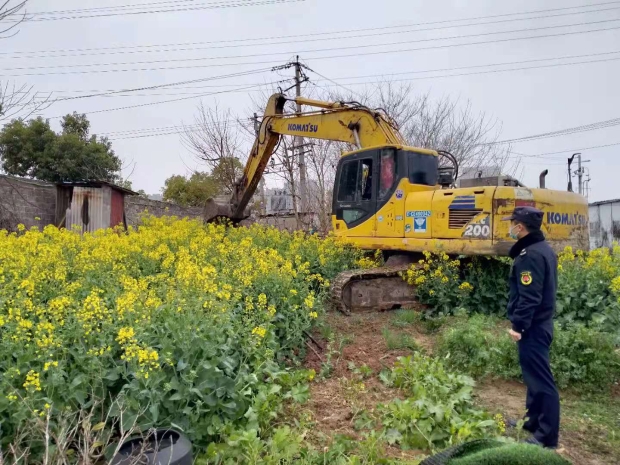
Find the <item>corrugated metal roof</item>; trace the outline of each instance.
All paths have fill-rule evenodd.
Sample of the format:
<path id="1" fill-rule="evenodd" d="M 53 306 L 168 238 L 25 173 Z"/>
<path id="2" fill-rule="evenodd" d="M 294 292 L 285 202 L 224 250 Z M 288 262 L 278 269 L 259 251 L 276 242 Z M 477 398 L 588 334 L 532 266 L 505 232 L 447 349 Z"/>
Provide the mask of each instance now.
<path id="1" fill-rule="evenodd" d="M 590 203 L 589 206 L 594 206 L 607 204 L 614 203 L 620 203 L 620 199 L 613 199 L 611 200 L 607 200 Z"/>
<path id="2" fill-rule="evenodd" d="M 139 195 L 138 193 L 128 189 L 122 187 L 115 184 L 104 181 L 81 181 L 79 182 L 69 182 L 57 183 L 58 186 L 77 187 L 81 187 L 100 188 L 106 186 L 130 195 Z"/>

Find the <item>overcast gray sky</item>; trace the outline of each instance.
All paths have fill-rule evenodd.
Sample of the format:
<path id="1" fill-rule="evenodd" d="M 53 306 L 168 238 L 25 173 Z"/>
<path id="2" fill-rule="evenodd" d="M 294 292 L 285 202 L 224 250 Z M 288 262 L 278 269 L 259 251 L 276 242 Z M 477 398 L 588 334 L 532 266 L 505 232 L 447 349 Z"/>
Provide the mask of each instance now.
<path id="1" fill-rule="evenodd" d="M 287 62 L 297 54 L 315 71 L 355 91 L 392 73 L 407 73 L 391 77 L 412 82 L 421 93 L 429 90 L 434 98 L 449 96 L 471 102 L 474 109 L 502 122 L 501 139 L 513 139 L 620 118 L 620 3 L 600 0 L 525 0 L 517 3 L 486 0 L 423 1 L 419 0 L 225 0 L 105 0 L 28 0 L 29 12 L 65 12 L 51 15 L 34 15 L 33 20 L 22 25 L 18 36 L 0 42 L 0 80 L 34 85 L 38 92 L 53 92 L 53 98 L 83 95 L 91 91 L 129 89 L 248 72 L 252 74 L 147 91 L 57 102 L 42 113 L 58 127 L 58 117 L 72 111 L 89 114 L 93 133 L 108 133 L 117 154 L 125 160 L 134 188 L 157 194 L 168 176 L 200 168 L 170 127 L 191 123 L 200 98 L 206 107 L 216 101 L 242 115 L 251 107 L 251 98 L 260 87 L 246 87 L 288 78 L 288 72 L 255 71 Z M 566 189 L 565 158 L 578 149 L 590 160 L 591 200 L 619 198 L 620 123 L 606 128 L 512 144 L 513 152 L 540 157 L 523 157 L 524 183 L 536 187 L 539 171 L 549 168 L 548 188 Z M 309 73 L 317 86 L 334 86 L 317 75 Z M 106 110 L 154 103 L 158 104 L 111 111 Z M 155 10 L 177 10 L 145 14 L 132 13 Z M 517 62 L 525 63 L 487 67 L 483 65 Z M 505 72 L 487 72 L 515 68 L 531 68 Z M 177 102 L 156 103 L 183 98 Z"/>

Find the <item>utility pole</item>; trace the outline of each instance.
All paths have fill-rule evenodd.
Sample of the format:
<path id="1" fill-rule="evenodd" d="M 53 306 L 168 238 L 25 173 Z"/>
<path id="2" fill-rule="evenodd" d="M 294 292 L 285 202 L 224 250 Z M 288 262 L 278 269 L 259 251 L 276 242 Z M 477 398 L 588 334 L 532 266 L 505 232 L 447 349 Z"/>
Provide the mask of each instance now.
<path id="1" fill-rule="evenodd" d="M 569 192 L 573 192 L 572 179 L 572 175 L 571 166 L 576 154 L 574 154 L 569 158 L 568 159 L 568 184 L 567 189 Z"/>
<path id="2" fill-rule="evenodd" d="M 261 216 L 265 216 L 267 211 L 266 195 L 265 188 L 265 182 L 264 177 L 261 177 L 259 184 L 261 196 L 261 213 L 260 211 Z"/>
<path id="3" fill-rule="evenodd" d="M 583 177 L 585 173 L 585 169 L 582 164 L 591 161 L 589 160 L 582 160 L 582 153 L 575 153 L 572 158 L 577 157 L 578 167 L 575 173 L 578 178 L 578 193 L 584 196 L 584 184 Z"/>
<path id="4" fill-rule="evenodd" d="M 300 179 L 300 205 L 301 213 L 305 212 L 307 208 L 307 191 L 305 153 L 303 146 L 303 138 L 296 135 L 294 145 L 298 152 Z M 294 63 L 295 69 L 295 78 L 296 96 L 301 98 L 301 92 L 302 74 L 301 65 L 299 61 L 299 55 Z M 300 116 L 302 109 L 301 104 L 297 103 L 296 106 L 296 114 Z"/>
<path id="5" fill-rule="evenodd" d="M 583 177 L 582 160 L 581 153 L 577 153 L 578 168 L 577 172 L 578 180 L 578 191 L 580 195 L 583 195 Z"/>

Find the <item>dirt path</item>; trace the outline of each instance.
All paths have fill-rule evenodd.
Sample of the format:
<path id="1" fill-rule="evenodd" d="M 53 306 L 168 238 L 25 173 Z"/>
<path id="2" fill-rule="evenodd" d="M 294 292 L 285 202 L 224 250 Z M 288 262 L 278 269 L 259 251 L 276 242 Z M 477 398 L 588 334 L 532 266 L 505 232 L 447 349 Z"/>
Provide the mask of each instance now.
<path id="1" fill-rule="evenodd" d="M 412 349 L 389 347 L 384 332 L 388 330 L 391 334 L 404 335 L 428 353 L 432 353 L 435 335 L 424 334 L 415 324 L 397 328 L 391 325 L 392 313 L 367 313 L 346 317 L 340 314 L 330 314 L 326 320 L 333 333 L 331 344 L 318 334 L 314 337 L 324 347 L 319 356 L 311 351 L 305 363 L 306 367 L 315 369 L 317 373 L 330 371 L 329 375 L 311 384 L 311 395 L 308 407 L 314 422 L 312 435 L 318 444 L 340 433 L 360 440 L 361 436 L 354 426 L 363 420 L 356 412 L 373 412 L 378 404 L 388 402 L 399 395 L 397 390 L 386 387 L 378 378 L 381 371 L 392 366 L 398 356 L 411 355 Z M 511 418 L 518 418 L 523 415 L 525 392 L 524 386 L 519 382 L 495 380 L 480 383 L 474 391 L 476 402 L 492 413 L 500 413 Z M 593 465 L 619 463 L 617 459 L 597 455 L 583 445 L 587 438 L 578 431 L 565 431 L 563 427 L 561 440 L 562 454 L 576 465 Z M 395 447 L 388 450 L 390 457 L 408 460 L 422 457 L 423 451 L 402 451 Z M 363 366 L 369 367 L 364 378 L 358 369 Z"/>
<path id="2" fill-rule="evenodd" d="M 477 402 L 491 412 L 498 412 L 509 418 L 519 419 L 524 415 L 524 402 L 526 391 L 524 384 L 514 381 L 494 380 L 480 383 L 475 390 L 475 395 Z M 579 433 L 572 431 L 567 431 L 567 428 L 561 427 L 560 453 L 576 465 L 587 465 L 616 464 L 618 459 L 597 456 L 587 451 L 583 446 L 584 438 Z"/>

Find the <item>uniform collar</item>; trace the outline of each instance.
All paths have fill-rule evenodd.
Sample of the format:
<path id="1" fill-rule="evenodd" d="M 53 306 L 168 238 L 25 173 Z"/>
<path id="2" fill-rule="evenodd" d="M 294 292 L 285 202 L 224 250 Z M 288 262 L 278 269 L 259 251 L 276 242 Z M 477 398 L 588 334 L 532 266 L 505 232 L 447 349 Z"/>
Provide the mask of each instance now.
<path id="1" fill-rule="evenodd" d="M 525 248 L 537 243 L 541 242 L 545 240 L 545 238 L 541 230 L 537 230 L 530 233 L 524 237 L 520 239 L 514 244 L 510 250 L 509 255 L 513 259 L 520 255 L 520 254 Z"/>

